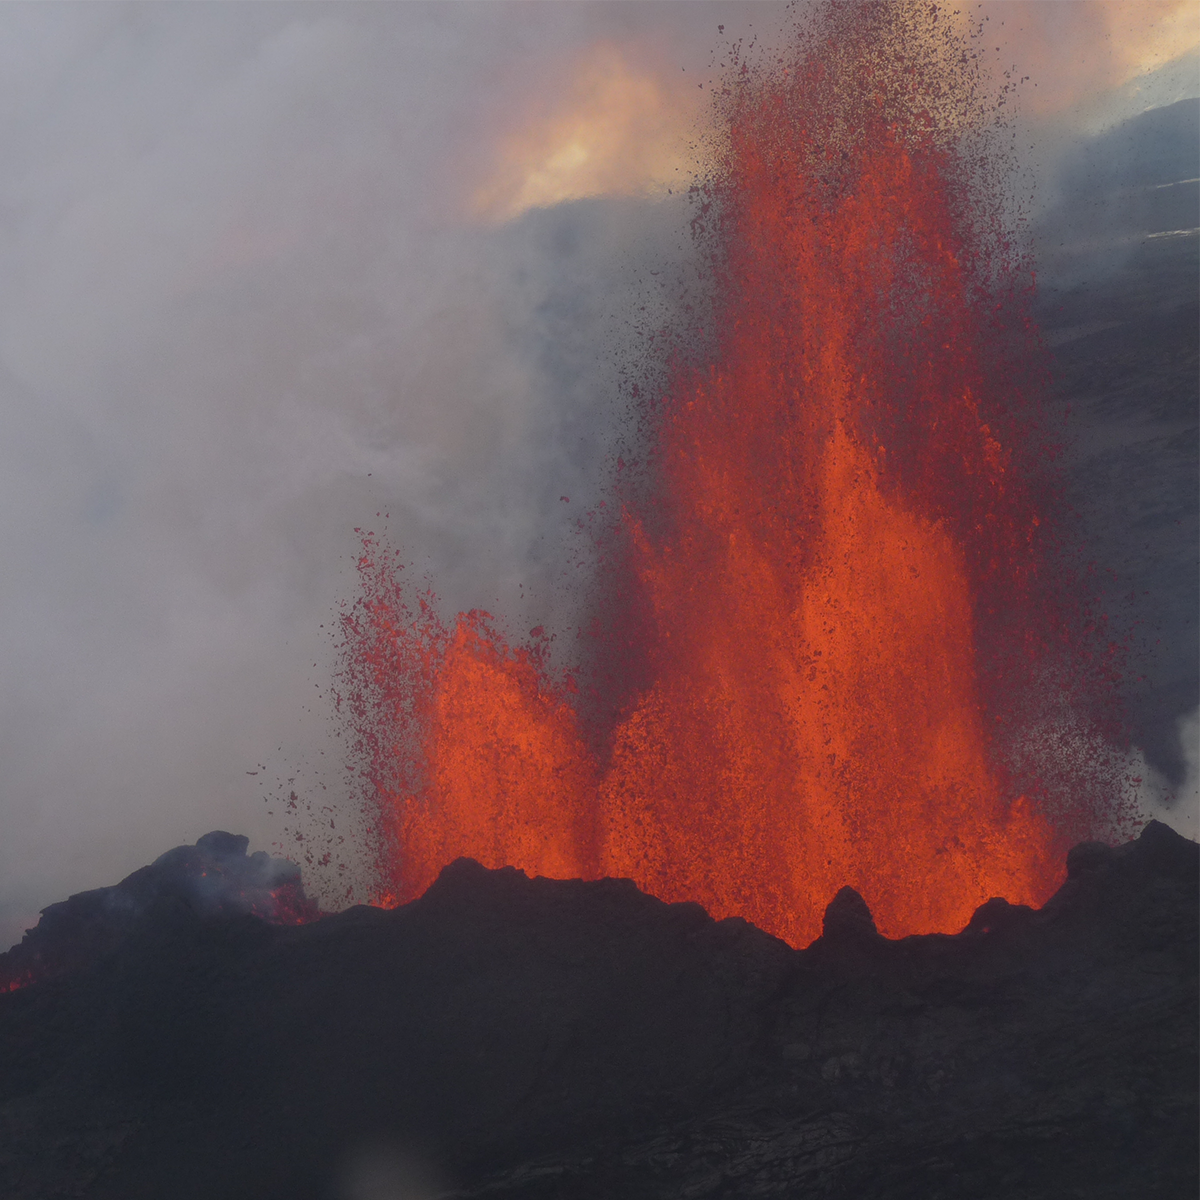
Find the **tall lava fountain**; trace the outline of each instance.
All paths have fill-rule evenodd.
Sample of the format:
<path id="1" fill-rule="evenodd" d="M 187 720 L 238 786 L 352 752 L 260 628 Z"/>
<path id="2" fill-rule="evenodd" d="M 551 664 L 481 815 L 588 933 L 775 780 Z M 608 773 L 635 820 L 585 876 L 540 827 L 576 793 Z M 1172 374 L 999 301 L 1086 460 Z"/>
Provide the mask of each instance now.
<path id="1" fill-rule="evenodd" d="M 987 898 L 1041 904 L 1058 884 L 1064 841 L 1085 831 L 1098 764 L 1056 762 L 1053 785 L 1024 766 L 1016 747 L 1047 736 L 1046 714 L 1073 679 L 1093 701 L 1104 690 L 1106 663 L 1084 652 L 1049 528 L 1051 454 L 1025 387 L 1037 346 L 980 145 L 974 64 L 965 44 L 928 5 L 831 4 L 785 57 L 755 68 L 736 63 L 720 99 L 716 167 L 697 193 L 696 229 L 713 269 L 713 324 L 703 354 L 677 352 L 664 394 L 640 402 L 647 449 L 639 485 L 619 489 L 606 557 L 620 577 L 602 582 L 593 661 L 639 664 L 638 679 L 590 684 L 550 671 L 539 639 L 512 645 L 485 613 L 470 612 L 444 625 L 431 596 L 411 598 L 376 540 L 360 562 L 364 594 L 345 617 L 342 702 L 381 823 L 383 894 L 409 900 L 458 855 L 556 877 L 626 875 L 663 900 L 697 900 L 717 916 L 740 915 L 797 945 L 818 935 L 824 905 L 843 884 L 859 889 L 887 935 L 959 929 Z"/>

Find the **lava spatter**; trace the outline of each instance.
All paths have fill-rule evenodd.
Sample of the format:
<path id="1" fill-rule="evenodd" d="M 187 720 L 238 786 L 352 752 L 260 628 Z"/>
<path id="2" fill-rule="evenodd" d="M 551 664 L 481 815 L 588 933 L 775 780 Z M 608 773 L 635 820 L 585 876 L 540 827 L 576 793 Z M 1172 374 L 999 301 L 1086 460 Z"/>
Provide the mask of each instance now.
<path id="1" fill-rule="evenodd" d="M 1038 706 L 1028 698 L 1057 669 L 1075 629 L 1057 603 L 1070 589 L 1052 577 L 1047 450 L 1034 405 L 1006 364 L 1037 353 L 997 214 L 971 158 L 970 61 L 935 15 L 898 3 L 832 4 L 785 58 L 754 70 L 737 64 L 720 98 L 716 164 L 697 197 L 701 243 L 711 259 L 714 323 L 704 362 L 680 354 L 664 394 L 643 405 L 648 477 L 618 500 L 621 585 L 604 591 L 638 608 L 639 619 L 624 626 L 649 679 L 620 701 L 610 727 L 591 729 L 570 683 L 550 671 L 536 643 L 512 646 L 484 614 L 467 613 L 445 627 L 426 598 L 414 612 L 372 541 L 363 563 L 364 594 L 345 618 L 343 683 L 367 786 L 380 814 L 382 891 L 395 901 L 416 897 L 458 855 L 556 877 L 622 875 L 666 900 L 697 900 L 717 916 L 740 915 L 797 945 L 816 938 L 826 902 L 844 885 L 859 891 L 887 936 L 963 928 L 977 906 L 993 896 L 1039 905 L 1059 886 L 1064 846 L 1088 824 L 1082 776 L 1052 795 L 1034 774 L 1013 771 L 1011 749 Z"/>

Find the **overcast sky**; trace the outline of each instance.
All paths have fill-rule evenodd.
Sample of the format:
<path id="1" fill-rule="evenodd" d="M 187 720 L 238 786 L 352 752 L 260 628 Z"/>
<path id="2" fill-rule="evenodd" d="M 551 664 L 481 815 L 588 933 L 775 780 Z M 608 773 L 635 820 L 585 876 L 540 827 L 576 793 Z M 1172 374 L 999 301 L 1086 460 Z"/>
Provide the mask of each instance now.
<path id="1" fill-rule="evenodd" d="M 16 938 L 44 904 L 116 880 L 170 847 L 222 826 L 269 848 L 282 833 L 263 800 L 289 774 L 335 782 L 327 705 L 334 606 L 354 594 L 355 527 L 386 528 L 452 608 L 482 605 L 519 618 L 550 619 L 570 523 L 598 494 L 620 414 L 619 375 L 637 346 L 636 309 L 666 307 L 688 256 L 686 204 L 679 195 L 725 41 L 778 33 L 782 8 L 748 3 L 493 4 L 3 4 L 0 21 L 0 946 Z M 1053 163 L 1062 146 L 1148 106 L 1196 94 L 1197 4 L 1055 2 L 982 5 L 1004 56 L 1031 78 L 1021 94 L 1043 204 L 1057 195 Z"/>

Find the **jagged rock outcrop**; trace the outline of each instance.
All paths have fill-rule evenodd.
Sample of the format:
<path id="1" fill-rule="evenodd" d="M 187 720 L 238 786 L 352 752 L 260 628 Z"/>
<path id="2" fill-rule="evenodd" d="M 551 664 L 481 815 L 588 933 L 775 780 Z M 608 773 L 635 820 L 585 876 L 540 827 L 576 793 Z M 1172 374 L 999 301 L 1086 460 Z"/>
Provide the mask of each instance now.
<path id="1" fill-rule="evenodd" d="M 160 918 L 169 909 L 180 906 L 200 916 L 251 914 L 270 921 L 296 925 L 319 917 L 318 907 L 305 896 L 297 864 L 260 851 L 248 856 L 249 838 L 215 830 L 198 839 L 194 846 L 180 846 L 164 853 L 152 864 L 137 870 L 116 885 L 78 893 L 43 910 L 37 926 L 27 932 L 19 944 L 0 956 L 0 993 L 88 968 L 115 950 L 130 933 Z"/>
<path id="2" fill-rule="evenodd" d="M 272 926 L 250 915 L 208 915 L 184 905 L 160 907 L 90 968 L 0 997 L 0 1194 L 15 1198 L 68 1195 L 101 1198 L 431 1197 L 584 1198 L 823 1197 L 1006 1200 L 1195 1196 L 1197 1181 L 1197 845 L 1154 823 L 1128 847 L 1076 847 L 1065 886 L 1041 911 L 989 901 L 963 933 L 889 940 L 878 934 L 863 899 L 846 889 L 831 903 L 822 938 L 798 952 L 740 920 L 712 921 L 697 905 L 663 905 L 625 881 L 555 882 L 459 860 L 416 902 L 394 911 L 359 908 L 299 927 Z"/>

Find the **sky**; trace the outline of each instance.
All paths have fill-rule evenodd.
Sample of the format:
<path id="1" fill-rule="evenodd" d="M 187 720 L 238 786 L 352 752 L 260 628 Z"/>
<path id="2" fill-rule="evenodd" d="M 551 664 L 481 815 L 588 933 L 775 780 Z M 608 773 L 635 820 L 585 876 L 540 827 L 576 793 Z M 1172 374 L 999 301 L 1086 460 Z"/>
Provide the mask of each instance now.
<path id="1" fill-rule="evenodd" d="M 0 944 L 15 940 L 46 903 L 117 880 L 167 849 L 220 826 L 270 849 L 284 834 L 278 807 L 267 803 L 292 778 L 343 804 L 328 702 L 337 604 L 352 597 L 359 528 L 386 528 L 420 575 L 431 576 L 448 609 L 485 606 L 522 624 L 554 620 L 574 520 L 599 497 L 621 420 L 620 382 L 650 314 L 667 314 L 689 267 L 686 188 L 724 48 L 741 37 L 771 44 L 786 18 L 775 3 L 483 3 L 440 4 L 7 4 L 0 7 L 0 804 Z M 995 35 L 995 63 L 1030 77 L 1018 99 L 1038 205 L 1054 204 L 1064 148 L 1152 105 L 1196 95 L 1200 3 L 998 2 L 969 8 Z"/>

